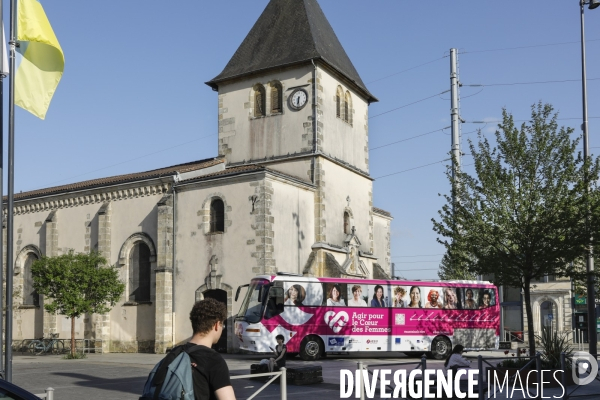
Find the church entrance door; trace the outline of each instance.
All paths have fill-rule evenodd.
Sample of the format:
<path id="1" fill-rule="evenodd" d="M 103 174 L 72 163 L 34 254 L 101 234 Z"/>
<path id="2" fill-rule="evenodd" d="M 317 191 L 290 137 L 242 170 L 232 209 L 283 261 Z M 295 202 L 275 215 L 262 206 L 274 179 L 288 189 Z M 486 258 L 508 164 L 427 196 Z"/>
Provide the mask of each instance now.
<path id="1" fill-rule="evenodd" d="M 227 306 L 227 292 L 218 288 L 213 290 L 208 290 L 203 293 L 204 298 L 210 298 L 214 299 Z M 227 353 L 227 319 L 224 323 L 223 331 L 221 336 L 219 340 L 212 348 L 219 352 L 223 353 Z"/>

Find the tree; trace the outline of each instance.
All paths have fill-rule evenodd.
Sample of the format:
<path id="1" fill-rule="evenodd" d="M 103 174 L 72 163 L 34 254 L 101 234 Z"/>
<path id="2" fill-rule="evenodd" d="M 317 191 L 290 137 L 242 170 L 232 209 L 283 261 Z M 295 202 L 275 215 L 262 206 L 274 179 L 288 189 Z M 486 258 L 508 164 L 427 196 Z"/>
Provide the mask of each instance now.
<path id="1" fill-rule="evenodd" d="M 466 254 L 461 254 L 461 249 L 451 244 L 450 248 L 447 250 L 442 259 L 439 268 L 438 277 L 442 280 L 472 280 L 476 279 L 476 275 L 471 269 L 472 260 L 468 262 L 467 259 Z"/>
<path id="2" fill-rule="evenodd" d="M 120 298 L 125 289 L 124 283 L 119 280 L 117 268 L 106 265 L 108 261 L 96 252 L 88 253 L 75 253 L 71 250 L 68 254 L 52 257 L 43 257 L 33 263 L 32 268 L 33 285 L 37 292 L 52 301 L 43 306 L 50 313 L 57 313 L 71 318 L 71 355 L 75 356 L 75 319 L 86 313 L 107 313 Z"/>
<path id="3" fill-rule="evenodd" d="M 495 284 L 521 288 L 524 294 L 527 320 L 529 354 L 536 354 L 530 291 L 531 281 L 547 275 L 574 276 L 582 272 L 571 265 L 581 265 L 581 259 L 590 245 L 597 244 L 599 235 L 591 236 L 591 228 L 597 226 L 600 203 L 596 186 L 600 167 L 598 160 L 584 159 L 575 152 L 580 138 L 571 140 L 572 128 L 558 127 L 552 105 L 539 103 L 532 106 L 531 120 L 516 128 L 512 115 L 503 109 L 503 120 L 495 134 L 496 143 L 493 147 L 480 131 L 477 145 L 469 141 L 470 152 L 474 159 L 475 177 L 460 171 L 454 179 L 450 169 L 447 174 L 459 200 L 453 204 L 451 196 L 445 195 L 446 203 L 439 212 L 440 221 L 433 219 L 434 231 L 446 239 L 438 239 L 453 255 L 453 262 L 467 264 L 471 272 L 483 275 L 493 274 Z M 586 176 L 591 188 L 587 191 Z"/>

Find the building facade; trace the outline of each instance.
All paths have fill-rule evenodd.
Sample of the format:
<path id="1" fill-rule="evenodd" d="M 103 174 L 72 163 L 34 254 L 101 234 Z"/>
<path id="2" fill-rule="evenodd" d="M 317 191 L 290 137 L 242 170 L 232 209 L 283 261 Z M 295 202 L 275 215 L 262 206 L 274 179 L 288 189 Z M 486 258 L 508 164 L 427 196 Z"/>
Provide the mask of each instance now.
<path id="1" fill-rule="evenodd" d="M 160 352 L 191 337 L 188 314 L 194 302 L 210 296 L 228 305 L 228 324 L 218 348 L 231 352 L 237 349 L 232 320 L 239 306 L 234 300 L 236 287 L 248 283 L 254 275 L 288 272 L 311 276 L 388 278 L 391 274 L 390 237 L 391 214 L 373 206 L 373 180 L 369 174 L 368 131 L 368 105 L 378 100 L 368 91 L 315 0 L 272 0 L 224 69 L 224 71 L 206 84 L 218 93 L 218 157 L 139 173 L 104 178 L 22 193 L 15 196 L 14 337 L 15 343 L 53 333 L 69 338 L 71 322 L 63 316 L 51 315 L 43 311 L 44 300 L 33 291 L 30 265 L 39 257 L 96 250 L 118 268 L 127 290 L 119 303 L 106 315 L 88 315 L 76 321 L 76 338 L 95 339 L 105 352 Z"/>

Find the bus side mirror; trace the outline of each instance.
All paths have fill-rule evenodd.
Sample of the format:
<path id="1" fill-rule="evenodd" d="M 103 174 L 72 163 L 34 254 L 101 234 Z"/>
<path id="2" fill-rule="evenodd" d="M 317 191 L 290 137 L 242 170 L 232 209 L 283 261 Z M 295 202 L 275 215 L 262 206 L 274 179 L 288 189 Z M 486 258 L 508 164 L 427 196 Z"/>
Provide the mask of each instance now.
<path id="1" fill-rule="evenodd" d="M 246 285 L 242 285 L 238 287 L 236 293 L 235 297 L 235 301 L 237 302 L 242 287 L 247 287 L 250 285 L 248 284 L 244 284 Z"/>

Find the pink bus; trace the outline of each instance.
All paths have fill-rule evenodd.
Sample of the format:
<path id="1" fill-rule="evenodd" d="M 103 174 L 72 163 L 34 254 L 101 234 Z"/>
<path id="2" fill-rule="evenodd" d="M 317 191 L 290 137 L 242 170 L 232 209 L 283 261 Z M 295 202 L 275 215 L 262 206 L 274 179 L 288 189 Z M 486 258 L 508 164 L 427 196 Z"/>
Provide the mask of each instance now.
<path id="1" fill-rule="evenodd" d="M 461 344 L 468 350 L 498 349 L 500 316 L 497 288 L 489 282 L 469 281 L 416 281 L 370 280 L 306 277 L 280 273 L 277 276 L 259 276 L 252 279 L 250 284 L 238 287 L 236 301 L 242 287 L 249 287 L 236 319 L 235 330 L 241 349 L 258 353 L 268 352 L 276 343 L 276 335 L 283 334 L 289 354 L 299 354 L 305 360 L 316 360 L 327 353 L 370 351 L 387 351 L 402 352 L 410 356 L 417 356 L 426 352 L 439 360 L 449 355 L 454 344 Z"/>

